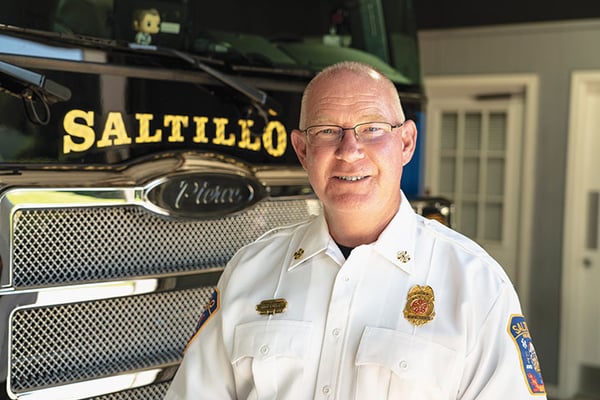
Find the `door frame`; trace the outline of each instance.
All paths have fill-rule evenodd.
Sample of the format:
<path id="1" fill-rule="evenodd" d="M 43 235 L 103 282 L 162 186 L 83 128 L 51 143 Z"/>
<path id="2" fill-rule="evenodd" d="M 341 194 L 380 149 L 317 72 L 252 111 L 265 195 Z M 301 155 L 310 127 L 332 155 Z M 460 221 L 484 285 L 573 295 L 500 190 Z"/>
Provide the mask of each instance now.
<path id="1" fill-rule="evenodd" d="M 528 306 L 530 275 L 531 252 L 534 200 L 537 135 L 539 79 L 536 74 L 509 74 L 505 75 L 482 75 L 436 76 L 424 77 L 427 99 L 439 99 L 453 97 L 471 97 L 483 94 L 495 95 L 502 94 L 519 94 L 523 96 L 524 107 L 523 120 L 523 139 L 521 153 L 522 170 L 519 202 L 521 206 L 518 228 L 519 233 L 517 253 L 517 276 L 514 284 L 519 294 L 524 315 L 528 315 Z M 425 137 L 426 154 L 431 154 L 430 145 Z M 425 157 L 426 182 L 428 182 L 427 173 L 427 157 Z"/>
<path id="2" fill-rule="evenodd" d="M 584 191 L 586 169 L 585 158 L 581 156 L 586 150 L 588 135 L 598 134 L 590 129 L 591 122 L 589 116 L 596 113 L 589 104 L 590 89 L 595 89 L 598 97 L 597 91 L 600 86 L 600 70 L 573 71 L 571 75 L 571 87 L 569 113 L 567 167 L 566 173 L 562 271 L 561 334 L 559 355 L 560 359 L 558 394 L 561 398 L 573 397 L 578 390 L 580 374 L 579 368 L 582 355 L 578 346 L 573 346 L 574 341 L 578 341 L 578 332 L 582 327 L 581 316 L 578 310 L 579 289 L 578 284 L 583 277 L 582 261 L 580 252 L 582 236 L 580 226 L 586 226 L 586 215 L 580 211 L 585 209 L 586 199 Z"/>

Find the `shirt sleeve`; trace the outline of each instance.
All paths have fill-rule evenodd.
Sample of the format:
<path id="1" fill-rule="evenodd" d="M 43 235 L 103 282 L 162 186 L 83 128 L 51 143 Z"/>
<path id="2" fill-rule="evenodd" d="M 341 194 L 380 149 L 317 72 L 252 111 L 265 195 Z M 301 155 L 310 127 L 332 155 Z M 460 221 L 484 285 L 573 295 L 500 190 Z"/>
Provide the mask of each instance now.
<path id="1" fill-rule="evenodd" d="M 528 328 L 525 319 L 522 314 L 517 295 L 512 285 L 506 283 L 503 287 L 479 331 L 474 346 L 467 355 L 465 367 L 458 399 L 465 400 L 500 399 L 546 399 L 546 395 L 539 364 Z"/>
<path id="2" fill-rule="evenodd" d="M 222 314 L 220 310 L 220 292 L 216 290 L 201 316 L 194 336 L 187 345 L 183 359 L 166 395 L 165 400 L 235 399 L 235 386 L 231 362 L 223 340 L 222 327 Z"/>

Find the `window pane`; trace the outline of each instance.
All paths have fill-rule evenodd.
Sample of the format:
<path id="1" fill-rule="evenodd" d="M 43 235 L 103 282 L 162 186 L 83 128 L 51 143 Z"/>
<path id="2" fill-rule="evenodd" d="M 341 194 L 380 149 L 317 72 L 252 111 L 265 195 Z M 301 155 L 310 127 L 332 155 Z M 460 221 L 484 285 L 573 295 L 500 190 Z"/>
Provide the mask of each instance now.
<path id="1" fill-rule="evenodd" d="M 488 195 L 504 195 L 504 170 L 505 164 L 504 159 L 488 159 L 486 183 L 487 189 L 486 191 Z"/>
<path id="2" fill-rule="evenodd" d="M 455 158 L 451 157 L 442 157 L 440 165 L 440 179 L 439 186 L 442 193 L 454 193 L 455 189 L 455 176 L 456 162 Z"/>
<path id="3" fill-rule="evenodd" d="M 460 231 L 467 236 L 473 239 L 476 239 L 477 229 L 477 203 L 473 202 L 464 202 L 461 208 L 458 216 L 460 219 Z"/>
<path id="4" fill-rule="evenodd" d="M 502 211 L 503 209 L 502 204 L 494 203 L 488 203 L 485 208 L 485 240 L 498 241 L 502 241 Z"/>
<path id="5" fill-rule="evenodd" d="M 444 149 L 456 149 L 457 145 L 458 113 L 442 113 L 441 148 Z"/>
<path id="6" fill-rule="evenodd" d="M 481 145 L 481 133 L 482 117 L 481 113 L 467 113 L 465 117 L 465 149 L 470 150 L 476 150 L 480 149 Z"/>
<path id="7" fill-rule="evenodd" d="M 496 151 L 506 151 L 506 139 L 507 119 L 507 115 L 505 111 L 500 113 L 491 113 L 489 119 L 489 142 L 488 146 L 489 150 Z"/>
<path id="8" fill-rule="evenodd" d="M 479 188 L 479 174 L 480 160 L 477 158 L 467 158 L 464 160 L 463 171 L 463 193 L 468 194 L 478 194 Z"/>

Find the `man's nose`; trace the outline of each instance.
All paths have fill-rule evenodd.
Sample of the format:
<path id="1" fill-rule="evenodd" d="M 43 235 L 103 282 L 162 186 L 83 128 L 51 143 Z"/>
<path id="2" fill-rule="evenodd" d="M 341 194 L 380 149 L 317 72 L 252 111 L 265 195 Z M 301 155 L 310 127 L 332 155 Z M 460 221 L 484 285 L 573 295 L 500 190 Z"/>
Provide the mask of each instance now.
<path id="1" fill-rule="evenodd" d="M 352 128 L 344 129 L 344 131 L 341 140 L 337 147 L 336 152 L 336 156 L 338 159 L 350 162 L 360 159 L 364 157 L 363 146 L 358 140 L 356 136 L 355 130 Z"/>

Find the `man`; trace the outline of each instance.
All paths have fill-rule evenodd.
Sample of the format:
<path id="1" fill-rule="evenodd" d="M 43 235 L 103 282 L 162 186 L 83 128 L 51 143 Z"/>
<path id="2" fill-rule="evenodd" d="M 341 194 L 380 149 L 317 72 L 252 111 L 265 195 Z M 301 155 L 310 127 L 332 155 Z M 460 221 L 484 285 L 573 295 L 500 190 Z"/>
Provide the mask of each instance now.
<path id="1" fill-rule="evenodd" d="M 416 147 L 416 126 L 405 118 L 395 86 L 380 73 L 363 64 L 344 62 L 325 69 L 306 87 L 302 103 L 299 130 L 292 131 L 292 144 L 323 207 L 323 214 L 307 222 L 269 232 L 237 253 L 225 270 L 170 389 L 166 399 L 487 399 L 513 399 L 546 398 L 538 362 L 516 293 L 501 267 L 475 243 L 438 223 L 416 215 L 399 188 L 403 166 L 409 162 Z"/>

